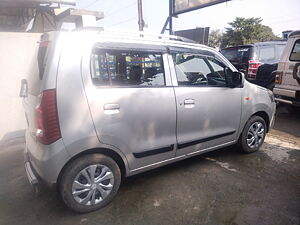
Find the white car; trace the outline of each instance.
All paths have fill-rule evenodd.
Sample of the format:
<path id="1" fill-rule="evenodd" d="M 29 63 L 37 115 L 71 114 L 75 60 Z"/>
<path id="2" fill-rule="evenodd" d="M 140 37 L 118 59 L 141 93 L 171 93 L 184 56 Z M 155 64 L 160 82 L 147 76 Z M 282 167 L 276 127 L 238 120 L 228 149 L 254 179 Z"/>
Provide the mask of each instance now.
<path id="1" fill-rule="evenodd" d="M 98 31 L 94 29 L 68 31 L 43 34 L 39 46 L 38 59 L 39 73 L 32 73 L 28 80 L 23 80 L 21 92 L 28 125 L 26 131 L 25 166 L 30 183 L 35 186 L 41 180 L 50 185 L 57 185 L 63 200 L 70 208 L 77 212 L 89 212 L 103 207 L 113 200 L 118 191 L 122 177 L 126 177 L 206 152 L 232 145 L 237 144 L 240 150 L 246 153 L 258 151 L 264 141 L 265 136 L 274 124 L 275 104 L 273 92 L 250 83 L 218 52 L 211 48 L 181 40 L 180 37 L 156 35 Z"/>
<path id="2" fill-rule="evenodd" d="M 282 54 L 280 62 L 279 62 L 275 80 L 276 85 L 273 91 L 274 92 L 276 101 L 283 103 L 292 105 L 300 108 L 300 30 L 292 32 L 289 36 L 288 42 Z"/>

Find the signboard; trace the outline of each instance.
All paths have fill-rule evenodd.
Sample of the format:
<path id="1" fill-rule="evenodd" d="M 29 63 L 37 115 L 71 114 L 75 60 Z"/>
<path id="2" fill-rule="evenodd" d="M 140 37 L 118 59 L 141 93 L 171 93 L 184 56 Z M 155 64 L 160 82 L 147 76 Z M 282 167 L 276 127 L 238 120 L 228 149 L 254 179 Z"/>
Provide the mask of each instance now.
<path id="1" fill-rule="evenodd" d="M 174 2 L 174 6 L 173 14 L 175 15 L 187 12 L 198 9 L 221 3 L 226 2 L 231 0 L 173 0 Z"/>
<path id="2" fill-rule="evenodd" d="M 208 45 L 209 31 L 210 28 L 208 27 L 204 27 L 206 28 L 200 28 L 185 30 L 175 31 L 175 35 L 178 36 L 184 37 L 192 40 L 200 44 Z"/>
<path id="3" fill-rule="evenodd" d="M 36 6 L 40 4 L 46 4 L 57 3 L 69 5 L 74 5 L 76 4 L 76 0 L 0 0 L 0 6 L 3 7 L 18 7 L 16 8 L 23 7 L 32 7 Z"/>

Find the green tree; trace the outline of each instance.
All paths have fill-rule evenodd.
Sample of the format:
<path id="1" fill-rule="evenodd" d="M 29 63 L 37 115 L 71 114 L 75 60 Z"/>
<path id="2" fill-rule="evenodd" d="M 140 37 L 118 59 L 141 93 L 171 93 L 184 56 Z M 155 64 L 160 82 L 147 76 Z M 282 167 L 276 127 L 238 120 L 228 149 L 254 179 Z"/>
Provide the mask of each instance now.
<path id="1" fill-rule="evenodd" d="M 252 44 L 256 42 L 275 40 L 280 39 L 271 31 L 273 30 L 269 27 L 261 24 L 262 20 L 260 17 L 256 18 L 247 18 L 237 17 L 233 22 L 227 23 L 232 27 L 226 28 L 226 31 L 222 37 L 221 43 L 221 47 L 224 47 L 238 45 Z"/>
<path id="2" fill-rule="evenodd" d="M 222 36 L 222 34 L 220 30 L 212 30 L 214 31 L 210 32 L 209 37 L 209 41 L 208 45 L 211 47 L 216 48 L 220 48 L 221 44 Z"/>

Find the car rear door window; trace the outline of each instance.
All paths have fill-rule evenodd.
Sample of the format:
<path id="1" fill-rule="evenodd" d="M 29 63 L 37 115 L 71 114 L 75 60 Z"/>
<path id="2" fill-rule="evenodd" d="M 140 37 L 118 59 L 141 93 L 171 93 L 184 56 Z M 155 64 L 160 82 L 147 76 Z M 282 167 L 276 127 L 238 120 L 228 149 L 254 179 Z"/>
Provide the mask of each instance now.
<path id="1" fill-rule="evenodd" d="M 119 50 L 99 49 L 95 49 L 92 54 L 91 60 L 92 74 L 92 79 L 95 85 L 104 86 L 165 86 L 165 78 L 162 55 L 161 53 L 138 51 L 125 51 Z"/>
<path id="2" fill-rule="evenodd" d="M 259 61 L 265 61 L 273 59 L 275 59 L 275 46 L 273 45 L 271 46 L 264 46 L 259 48 L 259 55 L 258 57 Z"/>
<path id="3" fill-rule="evenodd" d="M 295 44 L 291 53 L 290 58 L 291 61 L 300 61 L 300 39 L 298 39 L 295 43 Z"/>

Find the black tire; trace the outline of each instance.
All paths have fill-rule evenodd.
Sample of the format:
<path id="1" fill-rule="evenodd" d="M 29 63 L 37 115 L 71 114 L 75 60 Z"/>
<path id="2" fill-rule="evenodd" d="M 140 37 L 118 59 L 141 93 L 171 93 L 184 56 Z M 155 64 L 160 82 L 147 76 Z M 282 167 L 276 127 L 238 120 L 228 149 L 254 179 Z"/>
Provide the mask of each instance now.
<path id="1" fill-rule="evenodd" d="M 266 88 L 272 91 L 273 91 L 273 90 L 275 86 L 275 81 L 274 81 L 270 83 L 269 83 Z"/>
<path id="2" fill-rule="evenodd" d="M 267 129 L 266 123 L 264 119 L 262 117 L 258 116 L 252 116 L 248 121 L 245 126 L 241 134 L 237 145 L 240 151 L 244 153 L 252 153 L 258 151 L 264 141 Z M 260 143 L 252 147 L 251 147 L 247 144 L 248 132 L 251 126 L 256 123 L 257 122 L 258 122 L 262 124 L 264 130 L 263 135 L 263 136 Z"/>
<path id="3" fill-rule="evenodd" d="M 118 191 L 121 181 L 121 174 L 120 169 L 115 161 L 109 157 L 102 154 L 89 154 L 76 159 L 67 165 L 62 174 L 59 184 L 59 190 L 62 198 L 65 204 L 71 209 L 76 212 L 85 213 L 97 210 L 105 206 L 112 201 L 112 200 L 116 195 Z M 73 196 L 72 191 L 72 186 L 74 180 L 80 172 L 91 165 L 102 165 L 109 168 L 113 175 L 113 183 L 112 188 L 110 192 L 103 200 L 96 204 L 87 205 L 77 202 Z M 94 176 L 96 178 L 96 172 Z M 90 173 L 88 177 L 91 177 Z M 100 192 L 97 194 L 100 195 Z"/>

